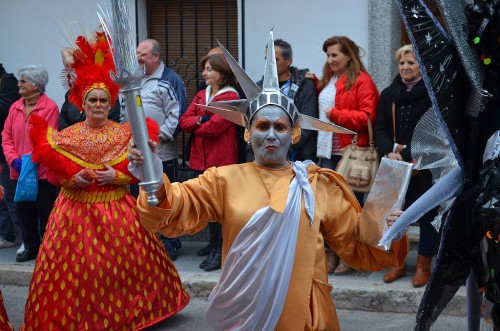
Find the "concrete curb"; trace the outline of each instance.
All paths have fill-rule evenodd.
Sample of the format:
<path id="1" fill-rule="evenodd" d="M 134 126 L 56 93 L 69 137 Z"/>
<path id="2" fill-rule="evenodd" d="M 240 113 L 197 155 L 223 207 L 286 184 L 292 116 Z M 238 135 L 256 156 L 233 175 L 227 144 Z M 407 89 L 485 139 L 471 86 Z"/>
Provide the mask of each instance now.
<path id="1" fill-rule="evenodd" d="M 0 284 L 6 285 L 23 286 L 29 286 L 32 277 L 34 266 L 32 265 L 28 265 L 14 264 L 16 265 L 8 264 L 0 264 Z"/>
<path id="2" fill-rule="evenodd" d="M 413 288 L 411 282 L 416 262 L 416 247 L 413 248 L 407 259 L 407 275 L 389 285 L 383 282 L 384 271 L 372 273 L 364 272 L 354 272 L 341 276 L 329 275 L 329 283 L 333 285 L 332 298 L 339 309 L 371 311 L 375 312 L 416 313 L 420 302 L 426 288 Z M 206 257 L 197 256 L 196 252 L 201 248 L 205 247 L 206 243 L 200 242 L 185 242 L 175 263 L 178 272 L 183 282 L 185 288 L 192 297 L 208 297 L 219 278 L 221 271 L 205 272 L 197 267 Z M 14 247 L 0 250 L 0 285 L 29 286 L 34 268 L 34 260 L 23 263 L 15 263 L 15 253 L 18 248 Z M 461 288 L 450 303 L 443 313 L 449 315 L 466 316 L 465 288 Z M 409 236 L 413 247 L 418 241 L 418 233 L 410 227 Z"/>
<path id="3" fill-rule="evenodd" d="M 408 275 L 390 284 L 384 283 L 382 279 L 385 272 L 383 271 L 372 274 L 368 277 L 350 277 L 346 278 L 331 276 L 329 278 L 330 283 L 334 286 L 332 296 L 337 308 L 378 312 L 412 313 L 416 313 L 425 290 L 425 287 L 417 288 L 413 288 L 411 284 L 412 275 Z M 462 316 L 466 316 L 466 301 L 465 288 L 462 287 L 454 297 L 442 313 L 447 315 Z"/>
<path id="4" fill-rule="evenodd" d="M 360 276 L 336 276 L 330 275 L 329 281 L 333 286 L 332 297 L 337 308 L 342 309 L 370 311 L 377 312 L 416 313 L 425 288 L 413 288 L 411 284 L 411 276 L 406 276 L 392 284 L 386 284 L 382 281 L 383 271 L 366 277 Z M 184 287 L 192 297 L 208 297 L 218 280 L 220 273 L 183 272 L 179 271 Z M 34 266 L 17 264 L 9 265 L 0 265 L 0 284 L 20 286 L 29 286 Z M 449 315 L 466 316 L 466 302 L 465 289 L 461 288 L 450 303 L 443 313 Z"/>

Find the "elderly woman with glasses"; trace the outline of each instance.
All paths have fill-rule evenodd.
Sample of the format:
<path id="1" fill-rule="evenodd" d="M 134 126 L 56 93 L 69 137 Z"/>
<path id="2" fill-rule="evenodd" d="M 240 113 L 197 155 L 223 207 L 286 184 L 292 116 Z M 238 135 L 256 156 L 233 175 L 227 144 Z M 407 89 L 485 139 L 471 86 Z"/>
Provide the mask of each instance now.
<path id="1" fill-rule="evenodd" d="M 48 73 L 44 68 L 34 65 L 28 65 L 20 68 L 18 85 L 21 98 L 11 106 L 2 134 L 2 146 L 10 171 L 11 178 L 17 182 L 22 168 L 22 156 L 33 152 L 33 146 L 29 138 L 31 129 L 27 121 L 35 114 L 46 120 L 50 125 L 57 126 L 58 122 L 59 110 L 55 102 L 45 95 L 45 91 L 48 80 Z M 47 168 L 41 165 L 38 169 L 38 189 L 36 201 L 22 201 L 16 202 L 18 213 L 20 219 L 23 241 L 25 250 L 16 255 L 16 262 L 28 261 L 36 258 L 46 227 L 48 218 L 57 196 L 56 187 L 47 180 Z"/>

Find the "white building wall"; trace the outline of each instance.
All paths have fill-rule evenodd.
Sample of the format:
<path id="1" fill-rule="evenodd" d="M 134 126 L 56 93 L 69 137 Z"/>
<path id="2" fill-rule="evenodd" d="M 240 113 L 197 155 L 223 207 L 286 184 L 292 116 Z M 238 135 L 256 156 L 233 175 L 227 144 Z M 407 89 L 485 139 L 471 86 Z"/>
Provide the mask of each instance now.
<path id="1" fill-rule="evenodd" d="M 295 0 L 244 0 L 245 24 L 245 68 L 252 79 L 259 80 L 263 74 L 264 64 L 264 48 L 267 41 L 269 31 L 273 26 L 275 38 L 281 38 L 291 43 L 294 53 L 294 66 L 301 68 L 308 68 L 319 76 L 326 57 L 322 49 L 323 41 L 332 35 L 346 35 L 364 49 L 363 61 L 369 71 L 370 58 L 369 39 L 369 0 L 313 0 L 309 1 Z M 99 24 L 97 16 L 98 4 L 109 4 L 107 0 L 96 1 L 92 0 L 0 0 L 0 11 L 2 15 L 0 22 L 0 59 L 7 71 L 16 74 L 20 66 L 28 64 L 39 64 L 49 71 L 49 83 L 47 87 L 47 95 L 55 101 L 60 107 L 63 103 L 65 91 L 61 84 L 59 76 L 63 66 L 60 53 L 61 48 L 68 46 L 84 28 L 89 32 Z M 143 40 L 147 35 L 145 0 L 137 0 L 138 7 L 139 37 Z M 133 29 L 135 34 L 136 16 L 136 0 L 127 0 Z M 241 25 L 241 0 L 238 0 L 239 21 Z M 240 50 L 241 46 L 241 26 L 240 27 Z"/>
<path id="2" fill-rule="evenodd" d="M 245 0 L 245 68 L 252 79 L 258 80 L 262 77 L 264 69 L 264 51 L 270 29 L 274 26 L 274 37 L 283 39 L 291 44 L 293 51 L 293 65 L 299 68 L 308 68 L 319 76 L 326 58 L 325 54 L 322 50 L 323 41 L 334 35 L 346 35 L 365 50 L 362 59 L 368 70 L 369 59 L 368 0 L 312 0 L 308 1 L 296 0 L 285 1 L 281 0 Z"/>
<path id="3" fill-rule="evenodd" d="M 99 24 L 97 13 L 99 4 L 108 4 L 106 0 L 97 1 L 89 0 L 0 0 L 0 11 L 1 15 L 0 24 L 0 61 L 8 72 L 13 73 L 17 76 L 18 68 L 24 65 L 33 64 L 42 65 L 49 73 L 49 80 L 46 93 L 52 99 L 61 107 L 63 103 L 65 91 L 60 80 L 60 73 L 63 68 L 61 56 L 61 48 L 69 46 L 83 30 L 90 34 Z M 135 29 L 135 0 L 127 0 L 132 21 L 132 29 Z"/>

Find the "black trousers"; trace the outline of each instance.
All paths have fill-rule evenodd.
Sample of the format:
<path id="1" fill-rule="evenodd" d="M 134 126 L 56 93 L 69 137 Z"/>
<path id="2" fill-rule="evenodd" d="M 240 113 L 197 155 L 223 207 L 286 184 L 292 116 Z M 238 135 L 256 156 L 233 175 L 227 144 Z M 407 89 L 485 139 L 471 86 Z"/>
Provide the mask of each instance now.
<path id="1" fill-rule="evenodd" d="M 57 196 L 56 186 L 52 185 L 46 180 L 38 180 L 38 189 L 37 200 L 33 202 L 17 202 L 16 205 L 20 221 L 23 234 L 24 244 L 26 250 L 38 250 L 42 240 L 48 220 L 50 214 Z"/>

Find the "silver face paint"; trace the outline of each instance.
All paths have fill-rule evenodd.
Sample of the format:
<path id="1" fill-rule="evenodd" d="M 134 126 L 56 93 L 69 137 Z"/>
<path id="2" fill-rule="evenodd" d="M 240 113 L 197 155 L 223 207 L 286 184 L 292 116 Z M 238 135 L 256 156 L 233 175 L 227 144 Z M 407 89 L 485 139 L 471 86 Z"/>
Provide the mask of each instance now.
<path id="1" fill-rule="evenodd" d="M 255 156 L 256 165 L 272 168 L 281 168 L 289 165 L 287 158 L 288 151 L 291 145 L 291 140 L 292 126 L 290 118 L 286 112 L 279 107 L 272 105 L 261 108 L 252 119 L 250 130 L 251 145 Z"/>

